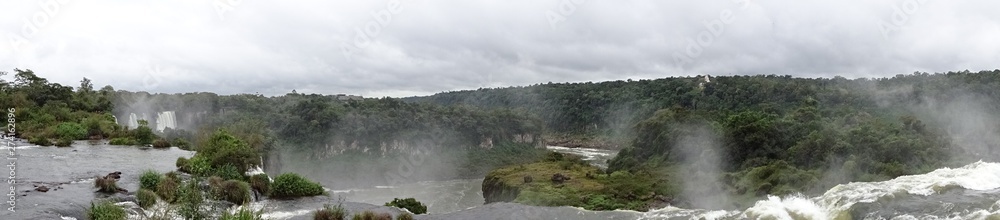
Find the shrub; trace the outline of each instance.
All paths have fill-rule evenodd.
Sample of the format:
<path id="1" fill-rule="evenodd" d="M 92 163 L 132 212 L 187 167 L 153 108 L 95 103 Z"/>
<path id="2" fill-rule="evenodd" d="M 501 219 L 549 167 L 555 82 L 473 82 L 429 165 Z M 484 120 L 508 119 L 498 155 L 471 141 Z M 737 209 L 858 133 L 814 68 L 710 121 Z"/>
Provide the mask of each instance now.
<path id="1" fill-rule="evenodd" d="M 249 183 L 252 189 L 262 194 L 266 195 L 270 193 L 270 187 L 271 181 L 267 174 L 259 174 L 255 175 L 254 175 L 249 178 Z"/>
<path id="2" fill-rule="evenodd" d="M 74 140 L 69 139 L 61 138 L 63 139 L 58 139 L 56 143 L 55 142 L 55 146 L 60 147 L 69 147 L 72 145 L 73 141 Z"/>
<path id="3" fill-rule="evenodd" d="M 294 173 L 286 173 L 278 176 L 271 185 L 271 196 L 277 198 L 289 198 L 311 196 L 322 195 L 324 191 L 323 187 L 319 184 L 308 180 Z"/>
<path id="4" fill-rule="evenodd" d="M 87 212 L 87 219 L 94 220 L 125 220 L 127 216 L 126 212 L 123 208 L 112 203 L 107 201 L 96 204 L 91 203 L 91 207 Z"/>
<path id="5" fill-rule="evenodd" d="M 427 208 L 425 205 L 413 198 L 409 198 L 403 199 L 395 198 L 394 200 L 385 204 L 385 206 L 389 206 L 401 208 L 406 209 L 415 214 L 424 214 L 427 212 Z"/>
<path id="6" fill-rule="evenodd" d="M 255 211 L 248 209 L 244 208 L 240 208 L 236 213 L 231 213 L 225 212 L 220 218 L 220 220 L 263 220 L 262 213 L 259 211 Z"/>
<path id="7" fill-rule="evenodd" d="M 152 190 L 148 189 L 140 189 L 136 195 L 138 203 L 139 206 L 145 209 L 150 207 L 156 203 L 157 195 Z"/>
<path id="8" fill-rule="evenodd" d="M 156 138 L 156 136 L 153 132 L 152 129 L 145 125 L 140 125 L 139 127 L 134 130 L 133 136 L 137 144 L 144 145 L 152 144 L 154 139 Z"/>
<path id="9" fill-rule="evenodd" d="M 156 188 L 156 194 L 160 196 L 163 200 L 169 203 L 173 203 L 176 201 L 176 197 L 179 185 L 180 184 L 177 178 L 171 177 L 169 175 L 161 181 Z"/>
<path id="10" fill-rule="evenodd" d="M 376 220 L 376 213 L 370 210 L 366 210 L 359 214 L 354 215 L 352 218 L 354 220 Z"/>
<path id="11" fill-rule="evenodd" d="M 63 122 L 56 126 L 55 135 L 60 139 L 77 140 L 81 140 L 86 139 L 88 134 L 87 130 L 81 125 L 77 123 L 67 122 Z"/>
<path id="12" fill-rule="evenodd" d="M 248 184 L 244 182 L 236 180 L 227 180 L 222 183 L 219 192 L 220 199 L 222 200 L 231 202 L 237 205 L 243 205 L 248 203 L 251 201 L 250 188 Z"/>
<path id="13" fill-rule="evenodd" d="M 171 143 L 163 139 L 158 139 L 152 143 L 152 146 L 155 148 L 167 148 L 171 147 Z"/>
<path id="14" fill-rule="evenodd" d="M 178 170 L 182 171 L 183 172 L 189 173 L 191 172 L 187 170 L 187 166 L 189 162 L 188 158 L 180 157 L 176 160 L 175 164 Z"/>
<path id="15" fill-rule="evenodd" d="M 387 213 L 380 213 L 376 215 L 375 219 L 378 220 L 393 220 L 393 218 L 391 214 Z"/>
<path id="16" fill-rule="evenodd" d="M 328 205 L 324 205 L 324 208 L 318 210 L 314 213 L 313 220 L 346 220 L 347 213 L 345 209 L 340 205 L 334 206 Z"/>
<path id="17" fill-rule="evenodd" d="M 118 187 L 116 183 L 117 181 L 116 179 L 112 178 L 97 177 L 95 180 L 95 188 L 99 188 L 98 192 L 109 193 L 117 193 L 119 188 Z"/>
<path id="18" fill-rule="evenodd" d="M 251 147 L 245 142 L 231 135 L 227 132 L 223 130 L 218 130 L 201 145 L 195 157 L 202 157 L 206 159 L 210 162 L 211 167 L 217 168 L 226 165 L 231 165 L 237 168 L 237 170 L 244 171 L 248 170 L 252 167 L 258 165 L 260 157 L 256 150 Z"/>
<path id="19" fill-rule="evenodd" d="M 197 176 L 204 176 L 209 174 L 211 170 L 211 166 L 207 159 L 196 155 L 189 160 L 188 159 L 187 165 L 185 169 L 188 173 Z"/>
<path id="20" fill-rule="evenodd" d="M 400 213 L 402 214 L 398 215 L 396 219 L 399 220 L 413 220 L 414 218 L 414 216 L 412 214 L 408 213 Z"/>
<path id="21" fill-rule="evenodd" d="M 145 170 L 141 175 L 139 181 L 140 179 L 140 189 L 144 189 L 155 190 L 157 185 L 162 181 L 163 177 L 162 175 L 157 172 L 153 170 Z"/>
<path id="22" fill-rule="evenodd" d="M 190 150 L 190 143 L 185 140 L 181 138 L 175 138 L 172 143 L 172 145 L 185 150 Z"/>
<path id="23" fill-rule="evenodd" d="M 240 172 L 236 167 L 228 164 L 220 167 L 215 168 L 212 173 L 213 174 L 226 180 L 241 180 L 241 181 L 245 180 L 244 172 Z"/>
<path id="24" fill-rule="evenodd" d="M 112 145 L 120 145 L 127 146 L 138 145 L 137 141 L 133 139 L 129 138 L 120 137 L 118 138 L 114 138 L 109 141 L 109 144 Z"/>
<path id="25" fill-rule="evenodd" d="M 50 146 L 52 145 L 51 141 L 47 138 L 43 137 L 33 137 L 29 139 L 29 143 L 41 146 Z"/>
<path id="26" fill-rule="evenodd" d="M 201 209 L 204 202 L 203 194 L 198 184 L 199 181 L 195 180 L 191 180 L 184 184 L 177 192 L 177 201 L 180 203 L 178 213 L 185 219 L 206 219 L 207 217 L 206 213 L 202 212 Z"/>

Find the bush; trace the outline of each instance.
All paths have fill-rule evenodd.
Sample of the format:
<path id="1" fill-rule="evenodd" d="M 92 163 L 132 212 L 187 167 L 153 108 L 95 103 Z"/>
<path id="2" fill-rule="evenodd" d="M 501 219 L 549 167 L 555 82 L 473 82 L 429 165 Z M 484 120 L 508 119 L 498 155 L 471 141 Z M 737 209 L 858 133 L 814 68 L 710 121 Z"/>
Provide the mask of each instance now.
<path id="1" fill-rule="evenodd" d="M 73 141 L 74 140 L 68 139 L 59 139 L 55 144 L 55 146 L 60 147 L 69 147 L 72 145 Z"/>
<path id="2" fill-rule="evenodd" d="M 398 215 L 396 219 L 399 220 L 413 220 L 414 218 L 414 216 L 412 214 L 408 213 L 400 213 L 402 214 Z"/>
<path id="3" fill-rule="evenodd" d="M 160 196 L 163 200 L 169 203 L 173 203 L 176 201 L 176 197 L 179 185 L 180 184 L 177 178 L 168 176 L 160 182 L 156 188 L 156 194 Z"/>
<path id="4" fill-rule="evenodd" d="M 340 205 L 334 206 L 328 205 L 324 205 L 324 208 L 318 210 L 314 213 L 313 220 L 346 220 L 347 213 L 345 209 Z"/>
<path id="5" fill-rule="evenodd" d="M 190 143 L 185 140 L 181 138 L 175 138 L 172 143 L 172 145 L 185 150 L 190 150 Z"/>
<path id="6" fill-rule="evenodd" d="M 120 145 L 127 146 L 138 145 L 137 141 L 133 139 L 129 138 L 119 137 L 121 138 L 114 138 L 109 141 L 109 144 L 112 145 Z"/>
<path id="7" fill-rule="evenodd" d="M 215 168 L 212 173 L 213 174 L 226 180 L 239 180 L 243 181 L 247 179 L 245 177 L 243 172 L 239 171 L 236 167 L 228 164 L 225 165 L 220 167 Z"/>
<path id="8" fill-rule="evenodd" d="M 237 205 L 242 205 L 246 204 L 250 202 L 252 198 L 250 192 L 250 188 L 248 184 L 244 182 L 236 180 L 227 180 L 222 183 L 218 195 L 220 198 L 222 200 L 231 202 Z"/>
<path id="9" fill-rule="evenodd" d="M 92 202 L 90 208 L 87 212 L 87 219 L 94 220 L 125 220 L 127 216 L 124 208 L 120 207 L 109 201 L 105 201 L 100 203 L 96 205 Z"/>
<path id="10" fill-rule="evenodd" d="M 133 136 L 137 144 L 144 145 L 152 144 L 154 139 L 156 138 L 156 136 L 153 132 L 152 129 L 147 126 L 143 125 L 140 125 L 139 127 L 134 130 Z"/>
<path id="11" fill-rule="evenodd" d="M 47 138 L 43 137 L 33 137 L 29 139 L 29 143 L 41 146 L 50 146 L 52 145 L 51 141 Z"/>
<path id="12" fill-rule="evenodd" d="M 406 209 L 415 214 L 425 214 L 427 211 L 427 207 L 423 204 L 413 198 L 408 198 L 404 199 L 394 198 L 394 200 L 385 204 L 385 206 L 389 206 L 401 208 Z"/>
<path id="13" fill-rule="evenodd" d="M 60 139 L 77 140 L 81 140 L 86 139 L 88 134 L 87 130 L 81 125 L 77 123 L 67 122 L 63 122 L 56 126 L 55 135 Z"/>
<path id="14" fill-rule="evenodd" d="M 97 177 L 95 180 L 95 188 L 99 188 L 98 192 L 109 193 L 117 193 L 119 188 L 118 187 L 116 183 L 117 181 L 116 179 L 112 178 Z"/>
<path id="15" fill-rule="evenodd" d="M 287 173 L 277 176 L 271 186 L 271 196 L 277 198 L 289 198 L 311 196 L 322 195 L 324 191 L 323 187 L 319 184 L 308 180 L 294 173 Z"/>
<path id="16" fill-rule="evenodd" d="M 140 189 L 136 195 L 138 203 L 139 206 L 145 209 L 150 207 L 156 203 L 157 195 L 152 190 L 146 189 Z"/>
<path id="17" fill-rule="evenodd" d="M 263 220 L 262 213 L 258 211 L 254 211 L 249 209 L 244 208 L 240 208 L 236 213 L 231 213 L 225 212 L 220 218 L 220 220 Z"/>
<path id="18" fill-rule="evenodd" d="M 216 168 L 222 167 L 226 165 L 231 165 L 235 167 L 240 171 L 245 171 L 255 166 L 259 165 L 259 155 L 256 150 L 251 147 L 245 142 L 231 135 L 223 130 L 219 130 L 206 140 L 200 147 L 195 157 L 202 157 L 209 161 L 211 167 Z"/>
<path id="19" fill-rule="evenodd" d="M 209 161 L 203 157 L 200 157 L 196 155 L 189 160 L 188 161 L 185 168 L 181 170 L 183 170 L 190 174 L 197 176 L 204 176 L 209 175 L 211 171 L 211 167 Z"/>
<path id="20" fill-rule="evenodd" d="M 153 170 L 145 170 L 141 175 L 139 181 L 140 179 L 140 189 L 144 189 L 155 190 L 158 184 L 162 181 L 163 177 L 162 175 L 157 172 Z"/>
<path id="21" fill-rule="evenodd" d="M 158 139 L 152 143 L 152 146 L 155 148 L 167 148 L 171 147 L 171 143 L 163 139 Z"/>
<path id="22" fill-rule="evenodd" d="M 256 174 L 258 175 L 254 175 L 249 178 L 249 183 L 252 189 L 262 194 L 266 195 L 270 193 L 270 189 L 271 181 L 268 175 L 264 174 Z"/>
<path id="23" fill-rule="evenodd" d="M 380 213 L 376 215 L 375 219 L 378 220 L 393 220 L 393 218 L 391 214 L 387 213 Z"/>
<path id="24" fill-rule="evenodd" d="M 354 215 L 352 218 L 352 220 L 376 220 L 376 213 L 370 210 L 366 210 L 359 214 Z"/>
<path id="25" fill-rule="evenodd" d="M 191 172 L 187 170 L 187 166 L 189 162 L 188 158 L 180 157 L 176 160 L 175 164 L 178 170 L 182 172 L 189 173 Z"/>
<path id="26" fill-rule="evenodd" d="M 180 203 L 178 213 L 185 219 L 206 219 L 207 217 L 206 213 L 202 212 L 201 209 L 204 202 L 204 197 L 197 180 L 191 180 L 184 184 L 177 192 L 177 201 Z"/>

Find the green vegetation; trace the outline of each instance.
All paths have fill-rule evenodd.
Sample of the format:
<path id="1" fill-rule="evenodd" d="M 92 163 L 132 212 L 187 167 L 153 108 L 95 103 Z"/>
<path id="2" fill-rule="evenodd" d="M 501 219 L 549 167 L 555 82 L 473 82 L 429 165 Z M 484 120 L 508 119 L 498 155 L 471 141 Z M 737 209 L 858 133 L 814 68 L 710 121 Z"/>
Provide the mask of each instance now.
<path id="1" fill-rule="evenodd" d="M 427 206 L 413 198 L 408 198 L 404 199 L 394 198 L 393 201 L 386 203 L 385 206 L 389 206 L 401 208 L 405 209 L 415 214 L 423 214 L 427 213 Z"/>
<path id="2" fill-rule="evenodd" d="M 180 180 L 173 176 L 167 175 L 156 187 L 155 191 L 158 196 L 165 201 L 169 203 L 175 203 L 177 196 L 177 192 L 179 189 L 181 183 Z"/>
<path id="3" fill-rule="evenodd" d="M 313 219 L 316 220 L 346 220 L 347 216 L 346 210 L 340 205 L 334 206 L 328 204 L 323 206 L 325 207 L 314 212 Z"/>
<path id="4" fill-rule="evenodd" d="M 155 148 L 170 148 L 172 144 L 164 139 L 158 139 L 152 143 L 152 146 Z"/>
<path id="5" fill-rule="evenodd" d="M 308 180 L 294 173 L 284 173 L 275 178 L 273 183 L 271 185 L 271 191 L 270 196 L 276 198 L 290 198 L 322 195 L 325 193 L 323 187 L 319 184 Z"/>
<path id="6" fill-rule="evenodd" d="M 393 219 L 391 214 L 387 213 L 374 213 L 376 212 L 370 210 L 366 210 L 361 213 L 357 214 L 352 217 L 352 220 L 391 220 Z"/>
<path id="7" fill-rule="evenodd" d="M 510 166 L 497 169 L 489 173 L 484 180 L 483 190 L 487 203 L 498 202 L 516 202 L 529 205 L 548 206 L 572 206 L 581 207 L 591 210 L 613 210 L 620 209 L 647 210 L 650 204 L 655 202 L 655 196 L 673 193 L 670 185 L 658 185 L 659 180 L 648 174 L 640 174 L 634 175 L 626 171 L 621 171 L 610 174 L 606 174 L 601 170 L 586 163 L 577 156 L 551 153 L 544 160 L 534 163 Z"/>
<path id="8" fill-rule="evenodd" d="M 112 145 L 138 145 L 138 141 L 134 140 L 136 139 L 125 137 L 122 137 L 118 138 L 114 138 L 109 141 L 109 144 Z"/>
<path id="9" fill-rule="evenodd" d="M 126 220 L 127 216 L 126 212 L 123 207 L 118 206 L 113 203 L 109 201 L 105 201 L 97 204 L 91 203 L 90 207 L 87 211 L 87 219 L 94 220 Z"/>
<path id="10" fill-rule="evenodd" d="M 262 173 L 260 174 L 254 175 L 249 178 L 249 183 L 252 189 L 264 195 L 270 194 L 271 188 L 270 190 L 271 181 L 268 175 Z"/>
<path id="11" fill-rule="evenodd" d="M 262 211 L 256 211 L 244 208 L 240 208 L 236 213 L 230 213 L 226 212 L 218 219 L 223 220 L 263 220 Z"/>
<path id="12" fill-rule="evenodd" d="M 152 190 L 146 189 L 140 189 L 136 195 L 138 205 L 143 208 L 147 208 L 151 207 L 155 204 L 156 204 L 157 199 L 157 195 Z"/>
<path id="13" fill-rule="evenodd" d="M 219 193 L 220 199 L 226 201 L 231 202 L 237 205 L 243 205 L 248 203 L 252 201 L 252 196 L 250 193 L 250 186 L 246 183 L 241 181 L 235 180 L 227 180 L 222 182 L 219 189 Z"/>
<path id="14" fill-rule="evenodd" d="M 218 130 L 200 144 L 196 155 L 190 159 L 178 158 L 175 163 L 180 171 L 189 173 L 199 177 L 218 176 L 228 180 L 246 180 L 244 172 L 254 166 L 259 166 L 259 154 L 245 142 L 231 135 L 226 130 Z"/>
<path id="15" fill-rule="evenodd" d="M 159 173 L 153 170 L 144 170 L 140 176 L 140 189 L 145 189 L 154 190 L 159 183 L 163 180 L 163 176 Z"/>
<path id="16" fill-rule="evenodd" d="M 414 216 L 412 214 L 408 213 L 402 213 L 398 215 L 396 219 L 399 220 L 413 220 L 414 218 Z"/>
<path id="17" fill-rule="evenodd" d="M 177 193 L 178 213 L 186 219 L 207 219 L 208 214 L 202 211 L 202 206 L 205 202 L 204 195 L 200 188 L 197 180 L 187 181 L 187 182 L 177 190 Z"/>

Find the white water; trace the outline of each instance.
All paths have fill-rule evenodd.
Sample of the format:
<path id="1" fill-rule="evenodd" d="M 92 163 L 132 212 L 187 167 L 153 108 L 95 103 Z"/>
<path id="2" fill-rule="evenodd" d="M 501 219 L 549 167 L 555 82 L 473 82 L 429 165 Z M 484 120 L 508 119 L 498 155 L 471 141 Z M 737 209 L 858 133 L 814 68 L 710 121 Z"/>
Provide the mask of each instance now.
<path id="1" fill-rule="evenodd" d="M 881 198 L 897 196 L 901 193 L 919 196 L 930 196 L 955 187 L 976 191 L 983 191 L 1000 189 L 1000 164 L 979 161 L 959 168 L 942 168 L 926 174 L 903 176 L 891 180 L 880 182 L 858 182 L 839 185 L 830 189 L 821 196 L 809 198 L 799 195 L 784 197 L 770 196 L 766 199 L 757 202 L 754 206 L 742 211 L 727 211 L 689 210 L 672 207 L 651 211 L 643 214 L 643 219 L 663 219 L 684 216 L 688 216 L 692 219 L 717 219 L 724 218 L 757 219 L 778 219 L 782 220 L 803 219 L 821 220 L 826 219 L 850 219 L 849 212 L 855 205 L 862 203 L 871 203 Z M 984 210 L 959 210 L 948 217 L 925 215 L 916 216 L 907 214 L 898 216 L 892 219 L 983 219 L 1000 217 L 1000 200 L 991 207 Z"/>
<path id="2" fill-rule="evenodd" d="M 163 111 L 165 112 L 160 112 L 157 114 L 156 125 L 156 129 L 161 132 L 165 130 L 167 128 L 176 128 L 176 121 L 175 112 L 173 111 Z"/>

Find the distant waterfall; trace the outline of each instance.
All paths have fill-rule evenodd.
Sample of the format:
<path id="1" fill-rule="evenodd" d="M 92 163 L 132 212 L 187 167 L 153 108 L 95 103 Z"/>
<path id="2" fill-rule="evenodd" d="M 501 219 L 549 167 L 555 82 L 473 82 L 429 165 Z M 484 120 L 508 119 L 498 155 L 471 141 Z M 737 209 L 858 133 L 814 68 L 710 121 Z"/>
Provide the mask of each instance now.
<path id="1" fill-rule="evenodd" d="M 167 128 L 176 128 L 176 121 L 175 112 L 173 111 L 166 111 L 158 113 L 156 121 L 156 128 L 157 130 L 162 132 L 163 131 Z"/>
<path id="2" fill-rule="evenodd" d="M 130 129 L 134 129 L 139 127 L 138 121 L 140 120 L 135 113 L 130 113 L 129 118 L 130 119 L 126 122 L 128 123 L 127 125 Z"/>

